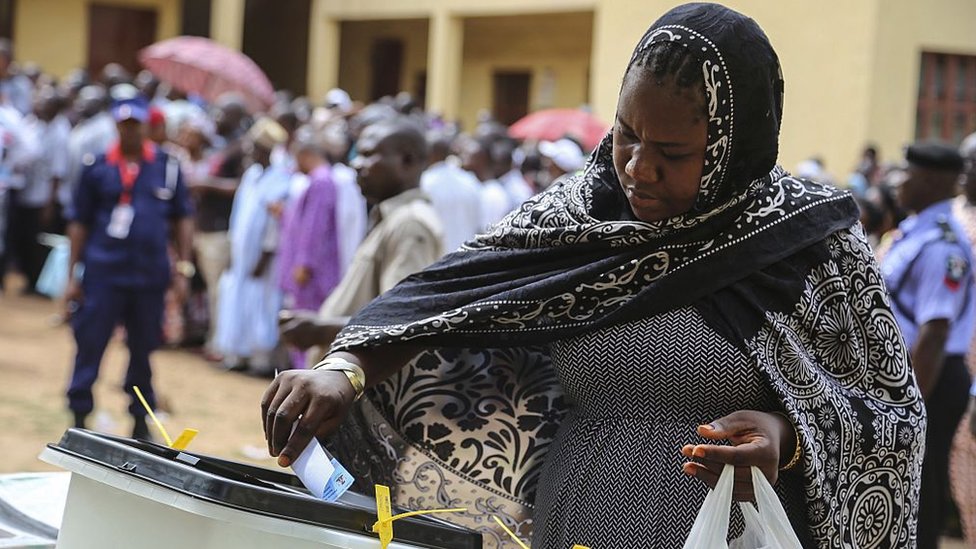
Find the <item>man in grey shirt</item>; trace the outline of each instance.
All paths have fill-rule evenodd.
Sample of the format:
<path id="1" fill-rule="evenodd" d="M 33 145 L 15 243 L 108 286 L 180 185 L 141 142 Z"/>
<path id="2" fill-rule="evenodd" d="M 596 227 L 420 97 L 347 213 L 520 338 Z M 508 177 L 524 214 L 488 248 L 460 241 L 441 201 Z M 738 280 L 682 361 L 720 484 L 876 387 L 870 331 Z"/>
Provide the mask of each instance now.
<path id="1" fill-rule="evenodd" d="M 63 183 L 58 189 L 58 199 L 66 212 L 70 210 L 73 193 L 77 187 L 85 161 L 91 163 L 97 155 L 104 153 L 118 137 L 115 121 L 107 110 L 109 99 L 103 87 L 96 85 L 88 85 L 81 89 L 75 102 L 74 107 L 81 119 L 70 133 L 68 144 L 68 169 Z"/>

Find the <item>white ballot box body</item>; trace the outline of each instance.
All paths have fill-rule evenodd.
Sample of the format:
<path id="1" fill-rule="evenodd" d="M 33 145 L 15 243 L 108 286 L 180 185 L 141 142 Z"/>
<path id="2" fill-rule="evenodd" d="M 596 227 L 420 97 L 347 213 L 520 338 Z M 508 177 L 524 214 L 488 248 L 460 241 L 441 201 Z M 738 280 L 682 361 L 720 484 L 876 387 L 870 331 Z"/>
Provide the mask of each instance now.
<path id="1" fill-rule="evenodd" d="M 261 549 L 273 547 L 287 547 L 291 549 L 376 549 L 381 546 L 376 539 L 261 515 L 231 508 L 194 498 L 154 484 L 69 456 L 58 455 L 46 449 L 41 459 L 73 472 L 57 544 L 58 549 L 89 549 L 111 547 L 139 547 L 145 549 L 172 549 L 176 547 L 193 547 L 203 549 Z M 389 547 L 403 549 L 411 546 L 394 543 Z"/>
<path id="2" fill-rule="evenodd" d="M 174 460 L 142 451 L 133 444 L 84 431 L 69 430 L 59 445 L 48 445 L 39 458 L 72 473 L 57 543 L 59 549 L 88 549 L 112 547 L 137 547 L 141 549 L 170 549 L 184 547 L 204 549 L 263 549 L 282 546 L 291 549 L 380 549 L 378 537 L 366 531 L 375 519 L 375 501 L 350 491 L 334 504 L 321 501 L 279 483 L 287 475 L 237 463 L 241 470 L 219 469 L 232 462 L 182 453 Z M 394 529 L 398 536 L 389 549 L 439 548 L 480 549 L 482 540 L 475 533 L 425 518 L 421 523 L 407 518 Z M 97 459 L 98 445 L 104 443 L 105 459 Z M 260 471 L 269 475 L 259 479 Z"/>

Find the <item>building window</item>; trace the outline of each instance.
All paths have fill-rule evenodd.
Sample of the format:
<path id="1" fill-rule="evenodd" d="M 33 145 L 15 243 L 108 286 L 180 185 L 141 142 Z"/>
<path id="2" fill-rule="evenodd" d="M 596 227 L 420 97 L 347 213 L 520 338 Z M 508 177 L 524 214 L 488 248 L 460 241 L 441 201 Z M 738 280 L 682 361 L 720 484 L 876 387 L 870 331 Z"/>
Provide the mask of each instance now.
<path id="1" fill-rule="evenodd" d="M 976 130 L 976 56 L 923 52 L 920 72 L 915 134 L 917 139 L 935 139 L 958 144 L 965 137 Z"/>

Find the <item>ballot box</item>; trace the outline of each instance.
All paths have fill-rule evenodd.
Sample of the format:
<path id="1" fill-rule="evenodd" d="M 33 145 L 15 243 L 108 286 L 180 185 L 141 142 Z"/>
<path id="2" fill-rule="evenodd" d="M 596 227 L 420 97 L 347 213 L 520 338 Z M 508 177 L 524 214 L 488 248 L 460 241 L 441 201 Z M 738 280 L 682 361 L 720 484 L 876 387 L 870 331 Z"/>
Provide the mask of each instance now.
<path id="1" fill-rule="evenodd" d="M 39 459 L 72 472 L 57 547 L 66 549 L 117 547 L 137 547 L 146 549 L 201 548 L 314 548 L 379 549 L 380 541 L 370 530 L 377 518 L 374 498 L 348 491 L 334 504 L 311 497 L 292 474 L 170 449 L 164 446 L 70 428 L 58 443 L 46 446 Z M 432 517 L 412 517 L 395 521 L 392 549 L 425 548 L 481 549 L 481 535 Z"/>

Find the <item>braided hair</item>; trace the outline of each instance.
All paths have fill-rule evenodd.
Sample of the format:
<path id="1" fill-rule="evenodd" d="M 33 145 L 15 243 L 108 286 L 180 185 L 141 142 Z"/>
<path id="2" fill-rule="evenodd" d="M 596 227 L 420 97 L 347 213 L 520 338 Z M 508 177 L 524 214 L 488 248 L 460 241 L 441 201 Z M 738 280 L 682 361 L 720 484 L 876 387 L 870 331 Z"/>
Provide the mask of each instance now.
<path id="1" fill-rule="evenodd" d="M 635 56 L 630 65 L 625 76 L 637 68 L 643 69 L 646 73 L 654 77 L 658 84 L 663 84 L 666 80 L 675 85 L 680 89 L 694 92 L 695 96 L 700 98 L 704 107 L 704 79 L 701 67 L 701 60 L 688 48 L 678 43 L 664 41 L 653 43 Z"/>

